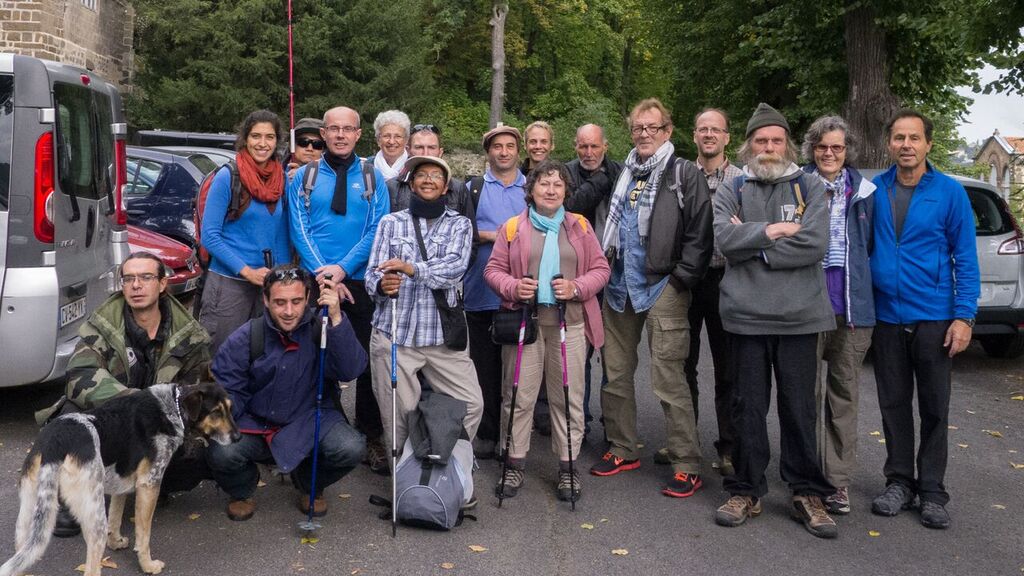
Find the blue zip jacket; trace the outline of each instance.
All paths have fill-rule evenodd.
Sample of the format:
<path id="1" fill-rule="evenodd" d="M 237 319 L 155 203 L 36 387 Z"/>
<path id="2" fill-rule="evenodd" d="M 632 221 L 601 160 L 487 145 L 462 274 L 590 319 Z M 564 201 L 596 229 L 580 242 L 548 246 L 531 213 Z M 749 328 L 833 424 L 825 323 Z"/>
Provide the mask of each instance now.
<path id="1" fill-rule="evenodd" d="M 319 169 L 312 192 L 308 210 L 303 189 L 303 176 L 307 167 L 300 167 L 288 185 L 287 193 L 290 211 L 290 227 L 292 243 L 299 255 L 301 265 L 310 272 L 329 264 L 338 264 L 345 271 L 346 279 L 363 280 L 378 223 L 382 217 L 390 212 L 389 196 L 384 177 L 375 169 L 375 190 L 367 195 L 361 165 L 362 160 L 358 156 L 347 171 L 347 214 L 341 215 L 331 209 L 337 175 L 324 158 L 319 159 Z"/>
<path id="2" fill-rule="evenodd" d="M 900 238 L 896 239 L 891 202 L 895 201 L 896 166 L 877 176 L 872 180 L 879 190 L 875 193 L 874 250 L 870 259 L 877 319 L 885 323 L 899 324 L 975 317 L 980 289 L 980 277 L 976 248 L 974 218 L 968 195 L 962 185 L 952 178 L 938 171 L 929 162 L 926 171 L 917 185 L 909 206 Z"/>
<path id="3" fill-rule="evenodd" d="M 867 327 L 874 326 L 876 322 L 871 270 L 869 256 L 871 252 L 873 235 L 874 203 L 871 198 L 876 189 L 875 184 L 867 180 L 852 166 L 845 166 L 850 177 L 853 194 L 849 199 L 846 217 L 846 251 L 844 261 L 844 293 L 847 327 Z M 815 173 L 815 164 L 810 164 L 802 168 L 807 174 Z"/>

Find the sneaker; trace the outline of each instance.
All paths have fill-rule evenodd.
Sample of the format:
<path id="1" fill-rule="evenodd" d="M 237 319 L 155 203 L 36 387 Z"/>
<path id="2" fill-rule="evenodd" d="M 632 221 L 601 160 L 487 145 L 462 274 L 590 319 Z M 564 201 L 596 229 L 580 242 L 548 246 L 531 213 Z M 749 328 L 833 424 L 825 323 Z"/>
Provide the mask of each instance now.
<path id="1" fill-rule="evenodd" d="M 244 521 L 248 520 L 254 515 L 256 508 L 255 500 L 251 498 L 239 500 L 233 500 L 229 502 L 226 512 L 230 520 L 237 521 Z"/>
<path id="2" fill-rule="evenodd" d="M 728 527 L 734 527 L 739 526 L 745 522 L 748 518 L 752 518 L 761 514 L 762 510 L 762 504 L 758 498 L 751 496 L 735 495 L 730 497 L 728 501 L 717 509 L 715 516 L 715 521 L 717 525 Z"/>
<path id="3" fill-rule="evenodd" d="M 328 507 L 326 499 L 324 499 L 322 494 L 314 498 L 313 507 L 313 517 L 322 517 L 326 515 Z M 307 515 L 309 514 L 309 506 L 310 494 L 300 494 L 297 504 L 302 514 Z"/>
<path id="4" fill-rule="evenodd" d="M 920 523 L 926 527 L 936 529 L 945 529 L 949 527 L 950 523 L 950 517 L 943 505 L 934 502 L 926 501 L 922 501 L 920 507 Z"/>
<path id="5" fill-rule="evenodd" d="M 62 503 L 60 503 L 55 526 L 53 530 L 53 536 L 60 538 L 68 538 L 76 536 L 81 533 L 81 528 L 77 521 L 68 508 Z"/>
<path id="6" fill-rule="evenodd" d="M 884 516 L 895 516 L 902 510 L 909 509 L 912 505 L 914 501 L 914 494 L 909 488 L 901 484 L 895 482 L 888 485 L 883 492 L 874 499 L 872 503 L 872 512 L 877 515 Z"/>
<path id="7" fill-rule="evenodd" d="M 848 487 L 842 486 L 837 488 L 835 492 L 827 497 L 824 502 L 830 514 L 844 515 L 849 514 L 851 510 L 849 496 Z"/>
<path id="8" fill-rule="evenodd" d="M 508 498 L 515 497 L 524 482 L 525 474 L 523 469 L 508 466 L 502 479 L 497 482 L 495 488 L 495 494 L 501 498 Z"/>
<path id="9" fill-rule="evenodd" d="M 702 485 L 702 481 L 699 474 L 690 474 L 683 472 L 677 472 L 669 482 L 667 486 L 662 489 L 662 494 L 672 497 L 683 498 L 693 495 Z"/>
<path id="10" fill-rule="evenodd" d="M 621 472 L 639 469 L 640 463 L 639 459 L 628 460 L 618 457 L 609 451 L 602 457 L 602 461 L 591 467 L 590 473 L 599 476 L 610 476 Z"/>
<path id="11" fill-rule="evenodd" d="M 667 465 L 671 464 L 668 448 L 662 448 L 654 453 L 653 460 L 656 465 Z"/>
<path id="12" fill-rule="evenodd" d="M 489 440 L 478 437 L 473 440 L 472 445 L 475 458 L 479 460 L 495 459 L 496 442 L 493 440 Z"/>
<path id="13" fill-rule="evenodd" d="M 792 499 L 791 515 L 793 519 L 802 522 L 809 533 L 820 538 L 836 538 L 838 534 L 836 523 L 829 515 L 822 500 L 819 496 L 812 495 L 804 496 L 794 495 Z"/>
<path id="14" fill-rule="evenodd" d="M 382 439 L 367 441 L 367 446 L 366 457 L 364 461 L 369 467 L 371 471 L 379 475 L 386 476 L 390 476 L 390 468 L 388 460 L 390 451 L 384 444 Z"/>
<path id="15" fill-rule="evenodd" d="M 574 471 L 571 474 L 567 471 L 559 471 L 557 487 L 557 496 L 560 501 L 579 501 L 581 494 L 581 484 L 579 472 Z"/>

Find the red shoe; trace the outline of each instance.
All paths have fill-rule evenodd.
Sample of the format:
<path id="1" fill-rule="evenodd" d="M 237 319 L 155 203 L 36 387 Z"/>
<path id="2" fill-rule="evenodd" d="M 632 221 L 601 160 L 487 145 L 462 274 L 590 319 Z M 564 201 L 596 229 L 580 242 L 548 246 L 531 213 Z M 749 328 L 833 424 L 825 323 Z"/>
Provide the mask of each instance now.
<path id="1" fill-rule="evenodd" d="M 682 472 L 677 472 L 662 491 L 663 494 L 670 497 L 683 498 L 693 495 L 702 485 L 702 481 L 699 474 L 690 474 Z"/>
<path id="2" fill-rule="evenodd" d="M 640 465 L 639 459 L 627 460 L 618 457 L 609 451 L 603 456 L 602 461 L 591 467 L 590 473 L 599 476 L 610 476 L 622 472 L 638 469 Z"/>

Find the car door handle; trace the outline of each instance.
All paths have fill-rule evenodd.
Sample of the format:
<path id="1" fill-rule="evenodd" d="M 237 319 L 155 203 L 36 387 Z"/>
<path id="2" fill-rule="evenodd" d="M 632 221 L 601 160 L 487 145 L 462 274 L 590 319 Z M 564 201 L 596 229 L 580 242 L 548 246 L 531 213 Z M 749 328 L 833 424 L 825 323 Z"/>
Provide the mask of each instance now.
<path id="1" fill-rule="evenodd" d="M 146 210 L 131 209 L 129 209 L 126 211 L 128 215 L 137 216 L 142 216 L 146 214 Z"/>

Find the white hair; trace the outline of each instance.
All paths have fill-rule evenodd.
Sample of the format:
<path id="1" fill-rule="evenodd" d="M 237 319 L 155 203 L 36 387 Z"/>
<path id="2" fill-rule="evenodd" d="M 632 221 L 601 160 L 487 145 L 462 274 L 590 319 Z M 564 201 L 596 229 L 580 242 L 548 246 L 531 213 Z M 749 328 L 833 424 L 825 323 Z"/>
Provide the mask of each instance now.
<path id="1" fill-rule="evenodd" d="M 411 123 L 409 117 L 403 112 L 399 110 L 388 110 L 380 113 L 376 116 L 373 124 L 375 137 L 379 137 L 382 128 L 387 125 L 396 125 L 404 131 L 406 138 L 409 134 Z"/>

